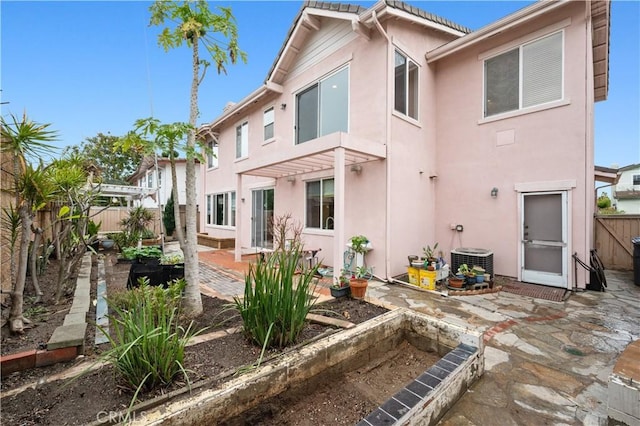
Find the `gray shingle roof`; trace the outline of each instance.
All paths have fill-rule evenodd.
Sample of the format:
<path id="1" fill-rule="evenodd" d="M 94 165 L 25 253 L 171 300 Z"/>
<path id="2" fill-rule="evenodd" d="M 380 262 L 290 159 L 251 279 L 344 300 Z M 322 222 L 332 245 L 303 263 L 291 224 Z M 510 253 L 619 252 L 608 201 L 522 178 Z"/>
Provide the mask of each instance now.
<path id="1" fill-rule="evenodd" d="M 368 9 L 361 6 L 357 5 L 342 3 L 333 2 L 315 1 L 306 1 L 302 7 L 309 7 L 333 11 L 359 14 L 363 12 Z"/>
<path id="2" fill-rule="evenodd" d="M 417 7 L 408 4 L 402 1 L 392 0 L 385 0 L 387 5 L 396 9 L 401 10 L 421 18 L 449 27 L 453 29 L 467 34 L 473 31 L 468 28 L 441 17 L 425 11 Z"/>

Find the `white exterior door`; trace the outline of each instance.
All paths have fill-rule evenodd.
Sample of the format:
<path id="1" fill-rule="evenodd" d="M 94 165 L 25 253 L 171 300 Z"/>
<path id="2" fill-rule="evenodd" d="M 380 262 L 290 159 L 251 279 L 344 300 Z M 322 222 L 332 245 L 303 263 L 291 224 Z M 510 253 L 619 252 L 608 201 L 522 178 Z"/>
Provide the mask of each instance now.
<path id="1" fill-rule="evenodd" d="M 567 265 L 567 195 L 566 191 L 552 192 L 522 193 L 522 231 L 521 235 L 522 249 L 522 281 L 532 283 L 567 288 L 568 284 Z"/>

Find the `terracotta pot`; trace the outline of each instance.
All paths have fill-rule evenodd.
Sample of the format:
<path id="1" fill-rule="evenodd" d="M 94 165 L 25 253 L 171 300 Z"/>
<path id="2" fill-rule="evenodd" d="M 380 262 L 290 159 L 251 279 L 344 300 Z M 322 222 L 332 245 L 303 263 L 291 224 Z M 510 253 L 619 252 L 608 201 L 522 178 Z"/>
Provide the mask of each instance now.
<path id="1" fill-rule="evenodd" d="M 464 280 L 462 279 L 452 277 L 450 278 L 449 279 L 449 286 L 453 288 L 462 288 L 463 286 Z"/>
<path id="2" fill-rule="evenodd" d="M 364 279 L 360 279 L 352 278 L 350 281 L 351 293 L 351 297 L 355 299 L 364 299 L 366 291 L 368 285 L 368 281 Z"/>

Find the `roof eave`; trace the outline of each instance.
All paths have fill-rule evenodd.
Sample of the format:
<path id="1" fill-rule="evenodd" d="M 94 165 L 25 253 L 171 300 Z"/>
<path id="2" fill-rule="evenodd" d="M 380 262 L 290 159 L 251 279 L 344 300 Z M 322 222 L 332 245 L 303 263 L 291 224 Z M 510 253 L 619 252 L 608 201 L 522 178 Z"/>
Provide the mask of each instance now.
<path id="1" fill-rule="evenodd" d="M 552 0 L 550 1 L 540 1 L 513 13 L 501 19 L 478 30 L 470 33 L 428 52 L 425 56 L 429 64 L 475 44 L 479 43 L 504 31 L 528 21 L 565 5 L 570 0 Z"/>

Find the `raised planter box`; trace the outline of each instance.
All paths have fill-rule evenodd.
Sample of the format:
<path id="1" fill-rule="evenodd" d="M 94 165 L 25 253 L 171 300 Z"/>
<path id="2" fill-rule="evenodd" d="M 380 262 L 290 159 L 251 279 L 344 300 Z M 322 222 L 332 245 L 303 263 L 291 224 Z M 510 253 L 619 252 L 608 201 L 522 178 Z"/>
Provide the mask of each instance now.
<path id="1" fill-rule="evenodd" d="M 199 245 L 201 245 L 218 249 L 229 249 L 235 247 L 235 238 L 220 238 L 214 237 L 204 234 L 198 234 L 197 239 Z"/>

